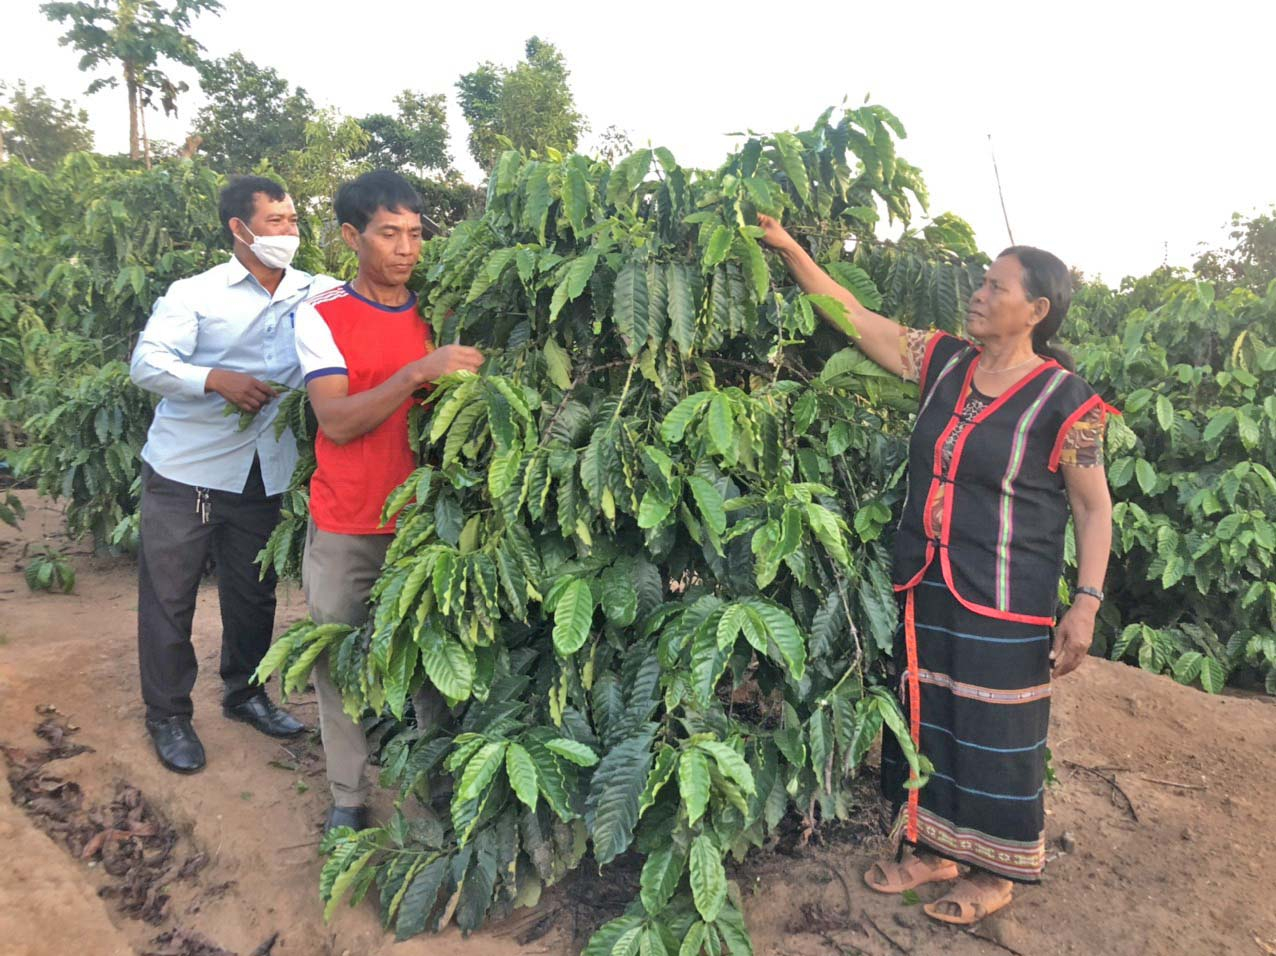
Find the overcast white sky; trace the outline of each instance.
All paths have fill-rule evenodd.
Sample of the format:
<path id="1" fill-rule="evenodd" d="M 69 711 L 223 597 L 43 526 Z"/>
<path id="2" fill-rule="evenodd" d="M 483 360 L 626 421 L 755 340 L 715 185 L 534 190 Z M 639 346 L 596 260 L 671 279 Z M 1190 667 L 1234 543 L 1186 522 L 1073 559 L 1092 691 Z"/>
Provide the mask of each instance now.
<path id="1" fill-rule="evenodd" d="M 470 179 L 481 178 L 465 149 L 466 128 L 456 106 L 454 81 L 483 59 L 512 65 L 533 33 L 554 42 L 566 56 L 578 105 L 597 133 L 615 123 L 638 144 L 666 145 L 686 164 L 715 166 L 732 147 L 726 132 L 804 128 L 828 105 L 869 96 L 898 114 L 910 133 L 899 152 L 924 171 L 935 214 L 949 209 L 973 222 L 982 247 L 994 253 L 1007 242 L 989 156 L 989 133 L 995 143 L 1011 226 L 1018 241 L 1047 247 L 1077 267 L 1113 282 L 1162 264 L 1191 264 L 1202 242 L 1221 243 L 1230 213 L 1259 211 L 1276 202 L 1276 82 L 1271 60 L 1276 6 L 1268 0 L 1194 2 L 946 3 L 929 2 L 749 3 L 556 3 L 281 0 L 225 0 L 221 18 L 201 17 L 194 32 L 213 57 L 237 50 L 306 89 L 315 100 L 356 116 L 389 109 L 392 95 L 405 88 L 449 94 L 453 156 Z M 56 44 L 59 28 L 42 18 L 37 0 L 3 0 L 0 80 L 43 84 L 53 96 L 77 98 L 89 111 L 100 150 L 125 148 L 127 111 L 122 90 L 82 96 L 90 78 L 76 70 L 77 54 Z M 187 96 L 180 120 L 149 119 L 152 136 L 181 142 L 198 104 L 198 92 Z"/>

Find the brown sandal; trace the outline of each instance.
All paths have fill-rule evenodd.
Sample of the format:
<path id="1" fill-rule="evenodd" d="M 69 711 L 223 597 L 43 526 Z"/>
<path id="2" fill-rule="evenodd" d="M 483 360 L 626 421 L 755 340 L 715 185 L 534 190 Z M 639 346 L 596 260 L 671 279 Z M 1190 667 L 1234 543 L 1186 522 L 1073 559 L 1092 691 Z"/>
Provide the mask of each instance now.
<path id="1" fill-rule="evenodd" d="M 955 925 L 971 925 L 996 912 L 1010 903 L 1013 898 L 1013 884 L 998 890 L 963 881 L 942 897 L 922 907 L 927 916 L 938 921 Z M 957 915 L 941 912 L 940 908 L 944 903 L 957 907 Z"/>
<path id="2" fill-rule="evenodd" d="M 940 859 L 929 861 L 911 855 L 902 862 L 891 861 L 874 863 L 864 874 L 863 879 L 867 886 L 877 892 L 887 894 L 899 894 L 931 882 L 940 882 L 955 879 L 961 874 L 954 861 Z M 869 878 L 876 872 L 882 878 L 877 882 Z"/>

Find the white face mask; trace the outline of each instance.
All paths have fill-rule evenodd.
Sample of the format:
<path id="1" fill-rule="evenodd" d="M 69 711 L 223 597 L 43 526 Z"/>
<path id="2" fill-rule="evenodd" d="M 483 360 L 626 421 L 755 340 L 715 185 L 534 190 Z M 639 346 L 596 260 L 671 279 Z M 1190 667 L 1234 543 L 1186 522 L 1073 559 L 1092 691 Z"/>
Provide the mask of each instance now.
<path id="1" fill-rule="evenodd" d="M 290 265 L 298 250 L 300 241 L 299 235 L 257 236 L 245 225 L 245 229 L 252 235 L 254 240 L 249 247 L 251 251 L 261 263 L 269 268 L 284 269 Z"/>

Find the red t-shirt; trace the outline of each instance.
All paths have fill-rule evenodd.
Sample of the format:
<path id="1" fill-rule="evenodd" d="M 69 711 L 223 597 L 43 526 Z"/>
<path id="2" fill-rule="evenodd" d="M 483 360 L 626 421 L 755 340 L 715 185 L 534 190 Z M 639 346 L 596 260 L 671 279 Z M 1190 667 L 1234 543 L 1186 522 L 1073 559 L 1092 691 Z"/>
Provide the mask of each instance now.
<path id="1" fill-rule="evenodd" d="M 403 306 L 391 308 L 366 300 L 348 284 L 306 300 L 295 313 L 297 354 L 306 382 L 327 375 L 347 375 L 350 396 L 380 386 L 404 366 L 432 352 L 429 327 L 417 313 L 415 295 Z M 392 534 L 395 526 L 393 517 L 383 526 L 380 513 L 388 496 L 417 466 L 408 440 L 408 412 L 413 400 L 408 399 L 375 429 L 341 446 L 334 443 L 320 430 L 316 438 L 317 469 L 311 481 L 310 514 L 319 529 L 333 534 Z"/>

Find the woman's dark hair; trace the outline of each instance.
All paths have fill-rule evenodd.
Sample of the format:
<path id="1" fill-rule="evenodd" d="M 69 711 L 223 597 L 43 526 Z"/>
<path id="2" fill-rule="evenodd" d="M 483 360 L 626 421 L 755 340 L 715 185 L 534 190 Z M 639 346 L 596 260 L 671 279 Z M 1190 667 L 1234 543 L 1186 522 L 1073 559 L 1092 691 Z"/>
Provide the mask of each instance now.
<path id="1" fill-rule="evenodd" d="M 1046 298 L 1050 304 L 1048 315 L 1033 329 L 1032 346 L 1036 354 L 1054 360 L 1069 371 L 1075 371 L 1075 362 L 1067 351 L 1050 343 L 1061 327 L 1069 308 L 1072 295 L 1072 278 L 1067 266 L 1056 255 L 1035 247 L 1016 245 L 1004 249 L 998 257 L 1014 256 L 1020 263 L 1022 270 L 1022 283 L 1029 299 Z"/>
<path id="2" fill-rule="evenodd" d="M 249 175 L 232 175 L 219 195 L 219 214 L 221 223 L 227 236 L 233 240 L 233 236 L 229 228 L 229 219 L 238 218 L 245 222 L 251 219 L 255 210 L 255 198 L 258 193 L 264 194 L 270 199 L 277 202 L 285 199 L 287 194 L 282 185 L 271 179 L 265 177 Z"/>
<path id="3" fill-rule="evenodd" d="M 424 206 L 419 195 L 407 180 L 395 172 L 383 169 L 366 173 L 340 187 L 333 203 L 339 224 L 350 223 L 361 234 L 380 208 L 390 212 L 403 211 L 422 214 Z"/>

